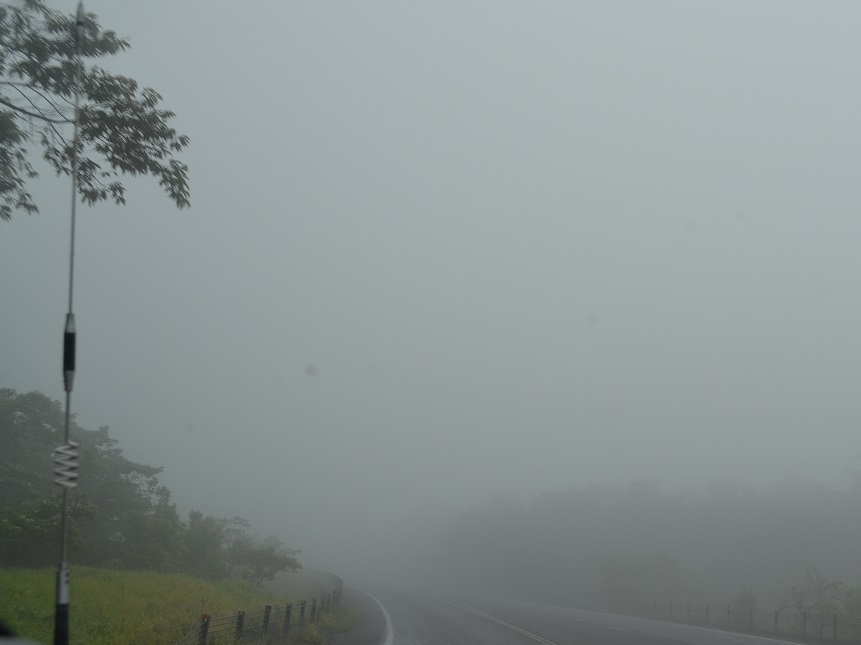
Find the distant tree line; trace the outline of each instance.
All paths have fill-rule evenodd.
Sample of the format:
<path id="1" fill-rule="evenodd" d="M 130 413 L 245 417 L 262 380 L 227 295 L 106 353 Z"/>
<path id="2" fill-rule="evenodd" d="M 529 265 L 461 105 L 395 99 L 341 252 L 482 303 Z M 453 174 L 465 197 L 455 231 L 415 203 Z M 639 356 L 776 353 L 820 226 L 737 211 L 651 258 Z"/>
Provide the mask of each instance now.
<path id="1" fill-rule="evenodd" d="M 157 480 L 162 469 L 127 460 L 106 426 L 93 431 L 72 423 L 71 438 L 80 444 L 80 483 L 70 498 L 70 558 L 73 563 L 102 567 L 178 572 L 209 578 L 238 577 L 259 584 L 282 571 L 294 571 L 300 568 L 296 550 L 288 549 L 276 538 L 261 539 L 251 531 L 249 523 L 241 518 L 217 518 L 193 509 L 184 520 L 171 500 L 171 492 Z M 63 442 L 65 415 L 60 403 L 37 391 L 21 394 L 7 388 L 0 389 L 0 567 L 39 567 L 55 565 L 59 557 L 60 516 L 59 489 L 53 483 L 53 450 Z"/>
<path id="2" fill-rule="evenodd" d="M 516 503 L 501 497 L 472 508 L 452 520 L 437 541 L 426 561 L 428 572 L 446 582 L 481 591 L 569 603 L 611 611 L 642 613 L 657 602 L 682 606 L 687 602 L 714 603 L 748 608 L 758 600 L 769 610 L 792 607 L 804 611 L 861 617 L 861 586 L 861 563 L 857 556 L 857 536 L 861 534 L 861 476 L 852 472 L 845 489 L 836 489 L 795 479 L 764 490 L 740 484 L 722 483 L 671 492 L 650 481 L 618 487 L 592 487 L 543 493 L 529 503 Z"/>

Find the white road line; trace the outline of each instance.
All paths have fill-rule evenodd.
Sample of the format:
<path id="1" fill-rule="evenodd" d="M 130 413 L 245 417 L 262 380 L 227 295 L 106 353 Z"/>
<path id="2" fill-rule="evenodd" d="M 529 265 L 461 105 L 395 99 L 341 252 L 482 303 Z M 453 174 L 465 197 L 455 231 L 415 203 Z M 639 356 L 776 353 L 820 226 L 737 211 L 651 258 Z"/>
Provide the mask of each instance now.
<path id="1" fill-rule="evenodd" d="M 627 633 L 635 633 L 631 630 L 625 629 L 624 628 L 612 627 L 611 625 L 611 629 Z"/>
<path id="2" fill-rule="evenodd" d="M 451 604 L 476 614 L 486 619 L 490 620 L 532 639 L 542 645 L 556 645 L 556 644 L 526 630 L 507 622 L 497 618 L 478 609 L 460 602 L 452 601 Z"/>
<path id="3" fill-rule="evenodd" d="M 386 609 L 380 600 L 368 592 L 360 589 L 364 593 L 373 599 L 379 606 L 383 614 L 386 625 L 386 635 L 381 645 L 393 645 L 393 635 L 394 633 L 391 619 Z"/>

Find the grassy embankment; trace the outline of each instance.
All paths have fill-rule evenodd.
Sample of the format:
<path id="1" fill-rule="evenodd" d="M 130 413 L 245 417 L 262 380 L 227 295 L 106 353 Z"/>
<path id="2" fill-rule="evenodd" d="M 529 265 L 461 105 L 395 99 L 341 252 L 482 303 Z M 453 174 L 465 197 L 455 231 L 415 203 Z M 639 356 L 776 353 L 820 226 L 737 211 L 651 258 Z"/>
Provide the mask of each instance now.
<path id="1" fill-rule="evenodd" d="M 204 612 L 216 617 L 231 615 L 238 610 L 256 611 L 267 605 L 278 605 L 315 595 L 313 587 L 297 575 L 297 587 L 303 595 L 285 591 L 289 584 L 282 585 L 279 592 L 267 591 L 239 581 L 210 582 L 185 575 L 122 571 L 71 567 L 70 637 L 73 645 L 114 645 L 120 643 L 131 645 L 171 645 L 196 626 Z M 0 569 L 0 618 L 21 637 L 49 644 L 53 639 L 55 570 Z M 294 642 L 325 643 L 327 633 L 350 630 L 357 619 L 348 612 L 339 609 L 313 626 L 308 626 L 300 639 L 294 629 Z"/>

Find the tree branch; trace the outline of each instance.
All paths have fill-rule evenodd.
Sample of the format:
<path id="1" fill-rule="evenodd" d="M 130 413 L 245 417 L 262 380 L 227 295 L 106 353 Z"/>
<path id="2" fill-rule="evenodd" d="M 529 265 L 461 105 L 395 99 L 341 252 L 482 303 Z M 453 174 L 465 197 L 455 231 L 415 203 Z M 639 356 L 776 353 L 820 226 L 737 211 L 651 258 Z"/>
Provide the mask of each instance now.
<path id="1" fill-rule="evenodd" d="M 63 136 L 57 128 L 54 122 L 48 121 L 47 124 L 54 133 L 60 140 L 66 147 L 68 144 Z M 34 109 L 41 110 L 28 95 L 18 86 L 14 86 L 14 89 L 19 92 L 24 99 L 27 100 Z M 44 96 L 40 91 L 31 87 L 32 90 L 46 101 L 57 114 L 62 114 L 48 97 Z"/>
<path id="2" fill-rule="evenodd" d="M 53 110 L 58 115 L 63 115 L 63 111 L 44 93 L 31 85 L 26 87 L 43 99 Z M 17 86 L 13 88 L 27 99 L 34 108 L 38 110 L 41 109 Z"/>
<path id="3" fill-rule="evenodd" d="M 45 122 L 57 124 L 67 124 L 73 122 L 69 119 L 53 119 L 39 113 L 33 112 L 16 105 L 8 100 L 4 97 L 0 96 L 0 104 L 4 105 L 15 111 Z"/>

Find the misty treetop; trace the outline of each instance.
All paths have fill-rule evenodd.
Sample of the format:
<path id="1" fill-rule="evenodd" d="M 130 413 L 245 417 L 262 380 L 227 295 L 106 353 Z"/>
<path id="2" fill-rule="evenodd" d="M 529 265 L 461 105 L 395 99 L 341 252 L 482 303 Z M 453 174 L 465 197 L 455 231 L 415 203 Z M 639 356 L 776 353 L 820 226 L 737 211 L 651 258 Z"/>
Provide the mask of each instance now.
<path id="1" fill-rule="evenodd" d="M 223 519 L 192 510 L 184 522 L 171 499 L 171 492 L 157 480 L 163 469 L 127 460 L 106 426 L 91 431 L 71 422 L 70 437 L 80 444 L 81 462 L 80 485 L 71 496 L 70 515 L 71 558 L 74 563 L 115 568 L 186 572 L 206 578 L 237 577 L 259 584 L 280 572 L 301 569 L 296 550 L 288 549 L 276 538 L 261 539 L 251 532 L 249 523 L 241 518 Z M 53 481 L 52 450 L 63 441 L 65 416 L 61 404 L 39 392 L 21 393 L 5 388 L 0 389 L 0 566 L 39 567 L 55 564 L 59 546 L 59 492 Z"/>
<path id="2" fill-rule="evenodd" d="M 30 160 L 40 147 L 43 159 L 59 174 L 71 175 L 76 61 L 75 16 L 50 9 L 43 0 L 24 0 L 14 3 L 0 3 L 0 219 L 9 220 L 15 210 L 31 214 L 39 211 L 26 185 L 39 176 Z M 90 204 L 110 199 L 117 204 L 125 204 L 125 188 L 120 175 L 152 175 L 179 209 L 190 206 L 188 167 L 174 157 L 189 145 L 189 138 L 168 125 L 175 113 L 160 108 L 161 96 L 153 89 L 140 87 L 134 79 L 110 73 L 98 66 L 82 64 L 80 89 L 78 191 L 81 199 Z M 112 31 L 102 30 L 95 15 L 87 13 L 81 59 L 97 59 L 121 53 L 130 44 Z"/>
<path id="3" fill-rule="evenodd" d="M 524 504 L 500 498 L 468 510 L 449 523 L 430 558 L 434 572 L 467 586 L 498 593 L 517 594 L 543 600 L 564 597 L 583 606 L 630 612 L 658 601 L 683 606 L 685 601 L 731 603 L 740 588 L 749 589 L 765 607 L 777 608 L 794 586 L 801 590 L 805 611 L 825 604 L 816 588 L 832 592 L 840 585 L 821 584 L 826 571 L 829 580 L 845 580 L 848 585 L 861 584 L 861 568 L 857 556 L 857 537 L 861 531 L 861 473 L 856 472 L 844 490 L 793 479 L 766 489 L 727 482 L 669 492 L 653 481 L 617 487 L 589 487 L 545 493 Z M 861 618 L 861 587 L 853 587 L 851 608 Z M 812 573 L 804 584 L 798 584 L 798 574 L 808 568 Z"/>

